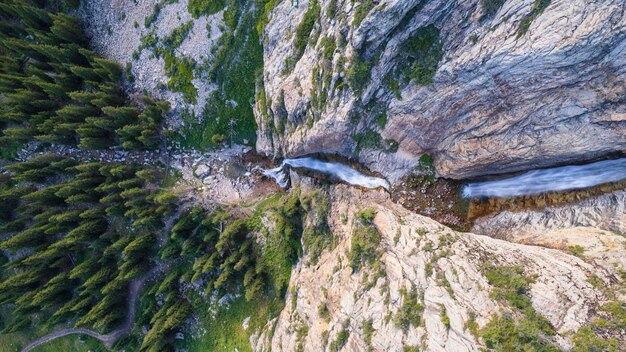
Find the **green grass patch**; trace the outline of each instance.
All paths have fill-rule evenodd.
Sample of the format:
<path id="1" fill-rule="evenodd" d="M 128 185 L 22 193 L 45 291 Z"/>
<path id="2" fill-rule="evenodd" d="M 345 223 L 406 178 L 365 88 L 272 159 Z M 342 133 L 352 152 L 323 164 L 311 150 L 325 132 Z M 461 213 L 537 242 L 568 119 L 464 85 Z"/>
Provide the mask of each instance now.
<path id="1" fill-rule="evenodd" d="M 362 22 L 370 11 L 374 8 L 375 4 L 373 0 L 362 0 L 362 2 L 356 7 L 352 23 L 353 26 L 358 27 Z"/>
<path id="2" fill-rule="evenodd" d="M 339 332 L 335 340 L 330 343 L 329 347 L 329 351 L 333 352 L 337 352 L 341 350 L 346 344 L 350 335 L 348 328 L 347 330 L 349 323 L 349 321 L 345 321 L 343 324 L 342 330 Z"/>
<path id="3" fill-rule="evenodd" d="M 249 341 L 250 336 L 261 328 L 270 320 L 278 315 L 284 306 L 283 300 L 276 298 L 261 295 L 253 300 L 249 301 L 242 297 L 235 299 L 226 307 L 218 308 L 216 315 L 211 314 L 214 308 L 208 302 L 200 300 L 194 306 L 194 311 L 199 315 L 200 327 L 206 334 L 190 339 L 184 343 L 189 352 L 204 352 L 233 351 L 237 350 L 241 352 L 252 351 Z M 247 331 L 242 326 L 243 321 L 250 316 L 249 327 Z"/>
<path id="4" fill-rule="evenodd" d="M 429 181 L 434 182 L 436 175 L 436 170 L 434 166 L 434 160 L 431 155 L 427 154 L 422 154 L 418 160 L 418 164 L 416 168 L 420 174 L 425 175 Z"/>
<path id="5" fill-rule="evenodd" d="M 348 256 L 353 272 L 358 270 L 364 265 L 372 264 L 379 256 L 378 247 L 382 238 L 378 230 L 372 222 L 375 215 L 374 210 L 370 209 L 359 211 L 355 216 L 356 220 L 354 225 L 351 242 L 351 248 Z"/>
<path id="6" fill-rule="evenodd" d="M 616 338 L 621 332 L 626 331 L 626 303 L 619 301 L 612 301 L 599 308 L 599 315 L 593 319 L 589 325 L 581 328 L 573 335 L 572 340 L 574 345 L 572 352 L 617 352 L 622 351 L 623 342 Z"/>
<path id="7" fill-rule="evenodd" d="M 373 61 L 362 59 L 355 53 L 353 59 L 349 68 L 347 72 L 347 77 L 348 83 L 354 92 L 358 94 L 362 93 L 365 88 L 366 88 L 371 76 L 371 70 L 373 65 Z"/>
<path id="8" fill-rule="evenodd" d="M 432 83 L 439 62 L 443 56 L 443 50 L 439 35 L 439 29 L 432 25 L 419 28 L 412 36 L 407 39 L 403 45 L 403 50 L 400 56 L 400 60 L 396 69 L 395 76 L 405 83 L 413 81 L 418 85 L 428 85 Z"/>
<path id="9" fill-rule="evenodd" d="M 176 138 L 184 148 L 191 148 L 201 150 L 207 150 L 218 145 L 212 137 L 216 135 L 223 135 L 226 142 L 242 143 L 246 140 L 248 145 L 254 145 L 256 138 L 256 124 L 252 107 L 255 100 L 256 78 L 263 66 L 263 56 L 262 47 L 255 26 L 257 17 L 260 10 L 251 8 L 252 2 L 245 2 L 232 1 L 223 16 L 236 19 L 228 26 L 238 24 L 233 31 L 224 33 L 219 42 L 219 50 L 216 55 L 216 60 L 207 72 L 208 77 L 218 86 L 218 90 L 212 93 L 207 102 L 200 122 L 190 119 L 189 123 L 179 131 L 180 136 Z"/>
<path id="10" fill-rule="evenodd" d="M 179 58 L 169 53 L 165 55 L 165 73 L 170 78 L 167 84 L 169 89 L 175 92 L 179 92 L 183 94 L 183 98 L 186 102 L 194 104 L 197 102 L 198 90 L 192 83 L 194 75 L 195 62 L 190 58 L 187 57 Z"/>
<path id="11" fill-rule="evenodd" d="M 294 42 L 293 41 L 294 50 L 291 61 L 294 65 L 299 61 L 303 54 L 309 41 L 310 35 L 319 17 L 320 11 L 319 1 L 315 0 L 311 2 L 303 18 L 296 28 Z"/>
<path id="12" fill-rule="evenodd" d="M 145 18 L 144 20 L 144 24 L 145 28 L 149 27 L 157 20 L 160 13 L 164 6 L 170 4 L 177 2 L 179 1 L 177 0 L 162 0 L 154 5 L 152 13 Z M 72 0 L 75 1 L 77 0 Z"/>
<path id="13" fill-rule="evenodd" d="M 356 142 L 355 153 L 358 156 L 362 150 L 367 149 L 374 149 L 383 150 L 389 152 L 396 152 L 400 144 L 396 141 L 391 139 L 383 139 L 379 133 L 367 127 L 363 132 L 352 136 L 352 139 Z M 380 120 L 375 122 L 380 123 Z"/>
<path id="14" fill-rule="evenodd" d="M 194 17 L 192 18 L 197 18 L 203 15 L 211 15 L 216 13 L 220 11 L 225 8 L 226 4 L 226 0 L 189 0 L 188 5 L 188 12 Z"/>
<path id="15" fill-rule="evenodd" d="M 104 352 L 108 351 L 101 342 L 91 337 L 84 335 L 67 335 L 69 336 L 60 337 L 37 347 L 31 351 L 36 352 L 85 352 L 89 351 L 94 352 Z M 12 333 L 0 334 L 0 351 L 5 352 L 19 352 L 21 348 L 34 341 L 37 337 L 31 332 L 21 331 Z"/>
<path id="16" fill-rule="evenodd" d="M 582 257 L 584 256 L 585 248 L 579 245 L 575 245 L 573 246 L 568 247 L 568 251 L 569 253 L 578 257 Z"/>
<path id="17" fill-rule="evenodd" d="M 518 28 L 517 39 L 525 35 L 533 21 L 543 13 L 546 8 L 551 4 L 551 0 L 535 0 L 533 7 L 530 12 L 520 23 Z"/>
<path id="18" fill-rule="evenodd" d="M 400 291 L 402 298 L 402 304 L 400 309 L 394 317 L 394 325 L 405 333 L 406 333 L 411 325 L 416 328 L 420 326 L 424 306 L 419 301 L 417 290 L 417 288 L 413 286 L 409 292 L 403 286 Z"/>
<path id="19" fill-rule="evenodd" d="M 328 3 L 328 4 L 325 11 L 327 19 L 328 18 L 334 18 L 337 12 L 337 0 L 330 0 Z"/>
<path id="20" fill-rule="evenodd" d="M 327 220 L 330 207 L 328 194 L 324 191 L 315 191 L 301 197 L 301 202 L 305 215 L 310 220 L 305 222 L 306 225 L 302 234 L 305 253 L 309 255 L 311 264 L 315 265 L 318 261 L 320 256 L 323 251 L 333 246 L 335 242 Z"/>
<path id="21" fill-rule="evenodd" d="M 32 350 L 34 352 L 61 352 L 59 351 L 68 352 L 105 352 L 109 350 L 99 341 L 89 336 L 83 335 L 70 335 L 55 339 Z"/>
<path id="22" fill-rule="evenodd" d="M 524 275 L 522 267 L 516 266 L 497 266 L 489 265 L 484 268 L 484 274 L 492 288 L 491 296 L 500 302 L 508 302 L 514 313 L 506 313 L 502 315 L 494 315 L 480 332 L 487 347 L 494 351 L 543 351 L 552 352 L 561 351 L 549 339 L 556 334 L 554 329 L 548 320 L 533 309 L 528 293 L 534 278 Z"/>
<path id="23" fill-rule="evenodd" d="M 261 37 L 263 36 L 263 32 L 265 28 L 269 22 L 269 16 L 271 12 L 282 0 L 258 0 L 257 4 L 265 2 L 262 6 L 263 11 L 257 19 L 256 27 L 258 36 Z"/>
<path id="24" fill-rule="evenodd" d="M 189 21 L 183 24 L 176 28 L 166 37 L 162 41 L 163 45 L 168 51 L 172 52 L 179 47 L 184 41 L 187 37 L 193 26 L 193 21 Z"/>

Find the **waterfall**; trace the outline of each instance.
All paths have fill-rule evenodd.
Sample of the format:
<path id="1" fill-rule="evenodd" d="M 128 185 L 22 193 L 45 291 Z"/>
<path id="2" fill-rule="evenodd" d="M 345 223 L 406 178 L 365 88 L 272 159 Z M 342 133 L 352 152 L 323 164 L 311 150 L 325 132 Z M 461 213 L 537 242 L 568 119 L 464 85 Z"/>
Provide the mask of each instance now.
<path id="1" fill-rule="evenodd" d="M 615 182 L 626 179 L 626 158 L 606 160 L 584 165 L 565 166 L 546 169 L 533 170 L 520 175 L 498 180 L 469 183 L 463 187 L 463 197 L 467 198 L 490 197 L 508 197 L 534 194 L 553 191 L 565 191 L 591 187 L 605 183 Z"/>
<path id="2" fill-rule="evenodd" d="M 365 175 L 347 165 L 337 162 L 329 162 L 323 161 L 310 157 L 304 157 L 295 159 L 285 159 L 279 167 L 267 170 L 264 173 L 265 175 L 273 178 L 283 188 L 287 186 L 288 180 L 286 167 L 302 168 L 327 174 L 335 177 L 349 184 L 365 188 L 372 189 L 381 187 L 389 191 L 389 183 L 384 179 Z"/>

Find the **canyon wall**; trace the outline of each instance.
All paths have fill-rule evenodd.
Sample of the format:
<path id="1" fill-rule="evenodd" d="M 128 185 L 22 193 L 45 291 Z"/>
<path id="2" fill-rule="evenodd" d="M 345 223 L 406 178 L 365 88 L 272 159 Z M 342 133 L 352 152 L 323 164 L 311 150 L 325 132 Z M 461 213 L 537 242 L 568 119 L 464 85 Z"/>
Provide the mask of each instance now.
<path id="1" fill-rule="evenodd" d="M 416 0 L 349 1 L 345 0 L 325 0 L 320 2 L 300 1 L 296 7 L 289 1 L 282 1 L 271 12 L 263 35 L 265 64 L 261 99 L 257 99 L 258 150 L 273 156 L 297 156 L 316 152 L 335 153 L 354 158 L 394 180 L 412 171 L 421 155 L 427 153 L 434 156 L 436 168 L 443 177 L 460 178 L 522 170 L 588 160 L 626 151 L 626 3 L 618 0 L 552 0 L 545 9 L 533 0 L 509 0 L 497 9 L 488 9 L 478 1 Z"/>

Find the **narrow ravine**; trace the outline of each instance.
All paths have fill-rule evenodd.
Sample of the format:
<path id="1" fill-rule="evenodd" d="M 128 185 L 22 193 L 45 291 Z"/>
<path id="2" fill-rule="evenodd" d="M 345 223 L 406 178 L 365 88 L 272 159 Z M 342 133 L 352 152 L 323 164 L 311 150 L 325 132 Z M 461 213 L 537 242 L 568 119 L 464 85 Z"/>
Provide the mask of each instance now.
<path id="1" fill-rule="evenodd" d="M 621 159 L 605 160 L 583 165 L 573 165 L 527 171 L 523 174 L 502 179 L 467 183 L 463 186 L 462 193 L 463 198 L 498 197 L 511 197 L 538 194 L 548 192 L 575 190 L 593 187 L 602 184 L 620 181 L 626 178 L 626 157 Z M 288 184 L 288 168 L 303 169 L 322 173 L 338 179 L 351 185 L 370 189 L 383 188 L 390 191 L 390 183 L 383 178 L 365 175 L 347 164 L 340 162 L 323 161 L 313 157 L 301 157 L 303 158 L 284 159 L 278 167 L 264 171 L 265 175 L 273 178 L 284 189 Z"/>

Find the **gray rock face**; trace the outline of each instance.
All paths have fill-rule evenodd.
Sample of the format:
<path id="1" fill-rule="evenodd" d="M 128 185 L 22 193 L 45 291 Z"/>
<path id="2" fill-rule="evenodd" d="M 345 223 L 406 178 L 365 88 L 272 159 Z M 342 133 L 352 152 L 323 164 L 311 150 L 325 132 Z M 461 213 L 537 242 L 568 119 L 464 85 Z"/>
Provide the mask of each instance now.
<path id="1" fill-rule="evenodd" d="M 321 1 L 321 11 L 302 58 L 288 71 L 286 64 L 292 56 L 295 31 L 311 2 L 302 1 L 297 8 L 285 0 L 272 12 L 270 22 L 265 31 L 265 62 L 264 83 L 268 105 L 267 114 L 257 113 L 259 127 L 258 150 L 269 154 L 294 156 L 317 152 L 328 152 L 359 157 L 366 165 L 398 165 L 385 172 L 393 180 L 411 171 L 421 153 L 433 154 L 440 175 L 456 178 L 515 171 L 591 159 L 617 152 L 626 152 L 626 3 L 620 0 L 555 0 L 531 22 L 526 33 L 519 32 L 520 23 L 533 11 L 534 0 L 508 0 L 493 16 L 484 16 L 479 0 L 463 1 L 432 0 L 428 1 L 389 0 L 377 2 L 358 26 L 352 23 L 359 3 L 338 0 L 336 14 L 330 19 L 326 10 L 331 1 Z M 401 99 L 391 91 L 386 80 L 398 63 L 405 42 L 417 29 L 432 24 L 439 29 L 443 51 L 432 84 L 420 87 L 413 82 L 400 86 Z M 369 82 L 359 96 L 346 86 L 346 77 L 355 54 L 372 62 Z M 367 129 L 378 131 L 382 138 L 399 142 L 398 152 L 367 149 L 357 154 L 354 136 Z M 381 129 L 372 122 L 371 107 L 382 107 L 387 113 L 387 124 Z M 333 38 L 337 44 L 331 63 L 321 58 L 325 37 Z M 321 91 L 329 92 L 325 104 L 319 105 Z"/>

